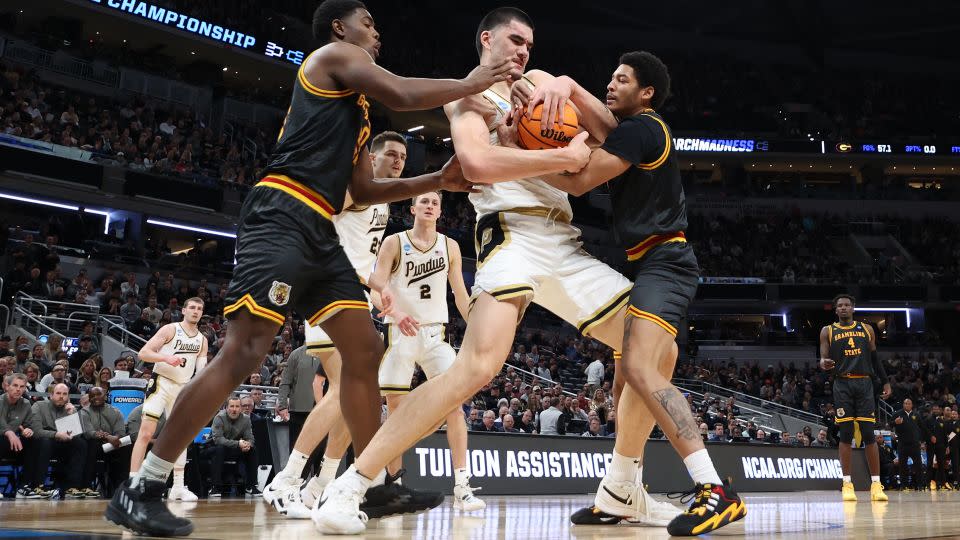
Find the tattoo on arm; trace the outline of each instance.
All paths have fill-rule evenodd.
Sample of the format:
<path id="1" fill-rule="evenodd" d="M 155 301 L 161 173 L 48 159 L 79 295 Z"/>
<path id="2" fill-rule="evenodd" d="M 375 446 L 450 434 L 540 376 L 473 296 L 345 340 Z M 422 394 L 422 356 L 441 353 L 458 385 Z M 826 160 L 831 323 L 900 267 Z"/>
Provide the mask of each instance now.
<path id="1" fill-rule="evenodd" d="M 680 392 L 675 387 L 669 387 L 653 392 L 652 395 L 659 403 L 675 423 L 677 430 L 677 436 L 681 439 L 692 440 L 700 438 L 698 427 L 695 424 L 689 405 Z"/>

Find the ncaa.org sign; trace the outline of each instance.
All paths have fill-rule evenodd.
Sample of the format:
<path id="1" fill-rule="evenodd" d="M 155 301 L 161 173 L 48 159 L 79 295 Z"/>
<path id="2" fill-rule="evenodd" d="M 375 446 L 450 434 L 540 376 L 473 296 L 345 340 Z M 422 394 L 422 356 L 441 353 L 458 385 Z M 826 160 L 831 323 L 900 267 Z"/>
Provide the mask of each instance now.
<path id="1" fill-rule="evenodd" d="M 839 459 L 793 458 L 780 458 L 743 456 L 741 459 L 745 478 L 756 479 L 841 479 L 843 475 Z"/>

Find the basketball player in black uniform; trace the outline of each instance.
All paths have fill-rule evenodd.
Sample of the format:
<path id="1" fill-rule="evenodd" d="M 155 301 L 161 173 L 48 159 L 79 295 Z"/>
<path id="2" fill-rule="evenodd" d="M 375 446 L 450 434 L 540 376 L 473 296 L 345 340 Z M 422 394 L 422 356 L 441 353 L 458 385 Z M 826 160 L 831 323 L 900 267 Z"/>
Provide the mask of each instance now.
<path id="1" fill-rule="evenodd" d="M 623 54 L 607 88 L 607 103 L 602 103 L 566 76 L 538 86 L 527 104 L 527 111 L 544 102 L 545 115 L 554 116 L 569 99 L 580 110 L 581 124 L 603 145 L 593 150 L 589 163 L 578 174 L 546 176 L 548 183 L 577 196 L 609 181 L 615 226 L 631 265 L 628 276 L 634 280 L 626 316 L 622 359 L 617 368 L 626 382 L 618 403 L 616 454 L 639 456 L 642 451 L 639 427 L 644 415 L 637 413 L 638 407 L 647 407 L 684 461 L 695 484 L 691 507 L 670 522 L 666 530 L 672 535 L 696 535 L 708 533 L 746 516 L 746 508 L 741 498 L 721 480 L 708 455 L 686 400 L 658 369 L 659 363 L 676 361 L 675 338 L 697 289 L 699 268 L 691 246 L 687 243 L 684 231 L 687 225 L 684 195 L 669 128 L 655 111 L 669 96 L 669 73 L 658 57 L 643 51 Z M 577 524 L 615 523 L 619 520 L 593 507 L 576 512 L 571 520 Z M 608 485 L 615 482 L 609 470 L 598 491 L 598 498 L 614 494 Z"/>
<path id="2" fill-rule="evenodd" d="M 855 297 L 848 295 L 839 295 L 832 301 L 839 321 L 822 328 L 820 335 L 820 367 L 825 370 L 833 370 L 833 389 L 836 412 L 836 422 L 839 428 L 839 456 L 843 473 L 842 496 L 844 501 L 855 502 L 857 498 L 851 479 L 852 442 L 854 437 L 854 422 L 858 426 L 865 448 L 871 479 L 871 501 L 888 501 L 880 480 L 879 450 L 876 446 L 873 428 L 876 421 L 876 402 L 874 392 L 874 378 L 878 378 L 883 387 L 882 399 L 889 397 L 891 390 L 884 370 L 876 355 L 876 340 L 872 326 L 853 320 Z"/>
<path id="3" fill-rule="evenodd" d="M 359 0 L 326 0 L 314 11 L 313 28 L 315 37 L 326 44 L 305 59 L 297 74 L 291 105 L 265 176 L 248 195 L 241 212 L 234 273 L 223 312 L 231 319 L 225 343 L 213 361 L 216 368 L 202 371 L 181 393 L 162 434 L 136 476 L 123 484 L 107 508 L 106 519 L 138 533 L 154 536 L 188 535 L 194 529 L 191 521 L 172 515 L 161 500 L 173 461 L 228 396 L 261 362 L 291 308 L 323 328 L 342 355 L 341 405 L 357 453 L 365 447 L 379 426 L 380 402 L 377 373 L 384 346 L 372 323 L 361 285 L 343 250 L 329 218 L 340 211 L 349 186 L 351 198 L 359 204 L 391 202 L 438 189 L 468 189 L 454 157 L 442 171 L 417 178 L 389 181 L 374 180 L 366 143 L 370 135 L 367 96 L 397 110 L 430 109 L 479 92 L 508 77 L 513 64 L 508 60 L 495 67 L 479 66 L 461 81 L 401 78 L 375 65 L 381 43 L 371 15 Z M 392 485 L 386 490 L 410 502 L 413 493 Z"/>

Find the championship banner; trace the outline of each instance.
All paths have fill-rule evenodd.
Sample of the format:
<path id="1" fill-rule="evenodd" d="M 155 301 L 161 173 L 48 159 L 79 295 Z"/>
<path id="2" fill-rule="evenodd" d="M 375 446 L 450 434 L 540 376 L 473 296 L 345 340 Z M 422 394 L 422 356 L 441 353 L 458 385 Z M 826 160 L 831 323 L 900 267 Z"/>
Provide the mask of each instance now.
<path id="1" fill-rule="evenodd" d="M 595 438 L 470 432 L 467 465 L 473 487 L 483 487 L 483 493 L 494 495 L 588 494 L 595 491 L 611 460 L 614 443 L 613 438 Z M 730 476 L 737 491 L 765 492 L 824 490 L 839 490 L 842 474 L 836 448 L 808 448 L 746 443 L 707 443 L 707 448 L 722 478 Z M 453 469 L 445 434 L 439 431 L 427 437 L 404 454 L 403 465 L 406 470 L 404 483 L 412 488 L 452 493 Z M 667 440 L 648 441 L 645 451 L 643 480 L 651 493 L 683 492 L 693 486 L 686 468 Z M 858 450 L 853 459 L 853 478 L 858 489 L 869 489 L 869 479 L 864 456 Z"/>

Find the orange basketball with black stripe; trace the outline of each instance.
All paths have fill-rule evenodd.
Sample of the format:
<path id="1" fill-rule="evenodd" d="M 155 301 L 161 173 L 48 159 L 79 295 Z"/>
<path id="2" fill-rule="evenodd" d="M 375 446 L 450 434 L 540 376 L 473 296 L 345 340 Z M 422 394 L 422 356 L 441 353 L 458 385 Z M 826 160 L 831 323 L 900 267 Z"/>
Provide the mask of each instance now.
<path id="1" fill-rule="evenodd" d="M 553 126 L 541 126 L 541 119 L 543 115 L 542 103 L 533 108 L 529 119 L 526 115 L 521 117 L 518 128 L 518 144 L 522 147 L 529 150 L 560 148 L 567 146 L 574 136 L 579 132 L 579 121 L 576 111 L 571 105 L 567 104 L 564 109 L 562 118 L 558 119 Z"/>

